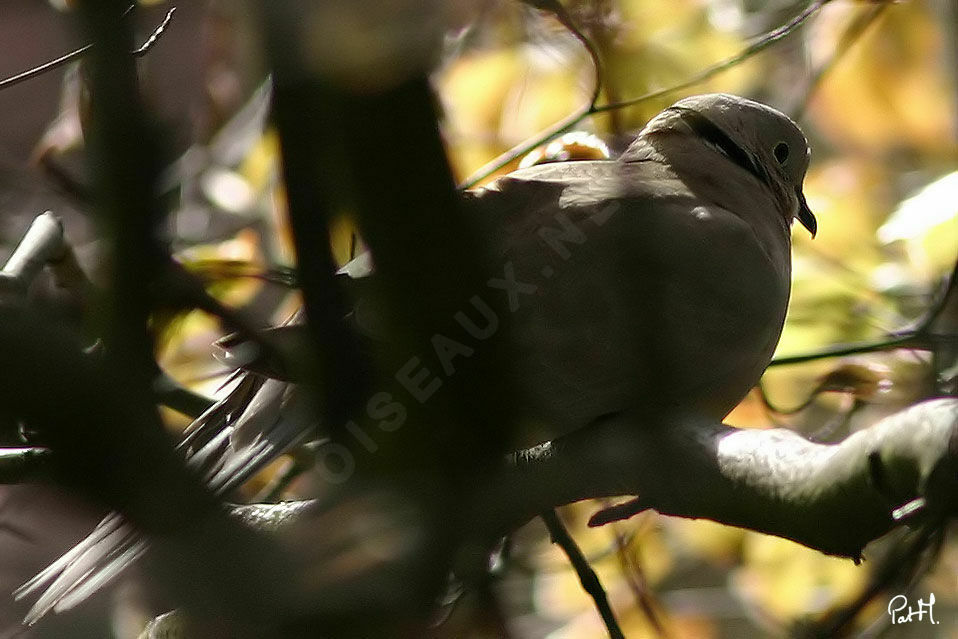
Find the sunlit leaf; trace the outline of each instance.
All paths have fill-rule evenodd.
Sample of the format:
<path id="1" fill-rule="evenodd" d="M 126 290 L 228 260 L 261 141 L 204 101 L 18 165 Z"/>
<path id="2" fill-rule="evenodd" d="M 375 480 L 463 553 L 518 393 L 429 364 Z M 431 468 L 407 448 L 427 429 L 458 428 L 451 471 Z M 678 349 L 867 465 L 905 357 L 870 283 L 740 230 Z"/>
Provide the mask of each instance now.
<path id="1" fill-rule="evenodd" d="M 944 272 L 958 259 L 958 172 L 952 172 L 922 188 L 919 192 L 904 201 L 878 230 L 878 239 L 886 245 L 900 240 L 905 244 L 909 260 L 915 267 L 923 269 L 928 276 Z"/>
<path id="2" fill-rule="evenodd" d="M 812 105 L 816 122 L 834 142 L 876 151 L 911 148 L 933 153 L 946 153 L 953 148 L 955 126 L 954 109 L 942 109 L 939 105 L 952 103 L 952 88 L 944 62 L 946 42 L 929 3 L 909 2 L 889 5 L 878 25 L 865 33 L 825 79 Z M 809 40 L 814 58 L 822 62 L 831 55 L 844 28 L 854 12 L 861 10 L 861 6 L 845 3 L 830 3 L 816 22 L 814 36 Z"/>

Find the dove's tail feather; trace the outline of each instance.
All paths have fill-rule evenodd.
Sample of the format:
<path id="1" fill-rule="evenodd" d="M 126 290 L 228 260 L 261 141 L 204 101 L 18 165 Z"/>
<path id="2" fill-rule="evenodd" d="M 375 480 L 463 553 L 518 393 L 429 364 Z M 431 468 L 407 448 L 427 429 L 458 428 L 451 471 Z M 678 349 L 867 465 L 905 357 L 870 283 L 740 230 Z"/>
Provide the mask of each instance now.
<path id="1" fill-rule="evenodd" d="M 46 580 L 25 584 L 14 594 L 18 600 L 46 585 L 45 589 L 23 619 L 30 626 L 51 611 L 61 612 L 70 609 L 116 579 L 146 548 L 145 542 L 140 539 L 131 526 L 123 522 L 119 515 L 111 515 L 111 519 L 104 528 L 109 527 L 113 530 L 105 535 L 98 529 L 71 552 L 71 561 L 61 566 L 58 572 L 48 573 Z"/>
<path id="2" fill-rule="evenodd" d="M 235 389 L 194 421 L 178 448 L 185 453 L 187 466 L 200 474 L 214 494 L 223 495 L 238 487 L 269 462 L 306 437 L 311 431 L 312 420 L 304 412 L 306 402 L 292 393 L 286 384 L 251 374 L 242 374 Z M 19 600 L 43 590 L 25 618 L 24 623 L 31 625 L 50 612 L 62 612 L 75 606 L 114 580 L 147 549 L 147 543 L 118 513 L 111 513 L 105 517 L 88 537 L 15 591 L 14 597 Z M 250 441 L 239 446 L 231 445 L 231 438 L 245 423 L 253 426 Z"/>

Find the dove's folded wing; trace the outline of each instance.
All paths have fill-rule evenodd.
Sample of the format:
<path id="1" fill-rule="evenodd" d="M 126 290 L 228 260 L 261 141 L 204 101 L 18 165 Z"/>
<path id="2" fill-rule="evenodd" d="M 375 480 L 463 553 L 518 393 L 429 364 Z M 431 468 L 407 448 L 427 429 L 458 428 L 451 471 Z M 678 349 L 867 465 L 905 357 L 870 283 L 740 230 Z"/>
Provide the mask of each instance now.
<path id="1" fill-rule="evenodd" d="M 501 260 L 495 283 L 482 295 L 498 295 L 510 310 L 515 343 L 514 358 L 518 384 L 527 396 L 529 434 L 523 443 L 531 444 L 561 436 L 612 413 L 631 410 L 698 411 L 720 419 L 751 389 L 768 363 L 781 332 L 789 287 L 787 270 L 771 266 L 768 248 L 741 217 L 692 191 L 668 166 L 657 162 L 600 161 L 545 165 L 516 172 L 499 180 L 468 202 L 475 214 L 492 216 Z M 774 203 L 757 191 L 751 204 L 774 211 Z"/>

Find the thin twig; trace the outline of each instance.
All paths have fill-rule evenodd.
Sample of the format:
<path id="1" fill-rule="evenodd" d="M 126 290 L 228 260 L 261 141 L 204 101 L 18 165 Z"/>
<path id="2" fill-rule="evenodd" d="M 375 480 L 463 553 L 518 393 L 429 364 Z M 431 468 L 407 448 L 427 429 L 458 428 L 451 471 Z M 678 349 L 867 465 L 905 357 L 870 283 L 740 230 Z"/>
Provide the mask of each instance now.
<path id="1" fill-rule="evenodd" d="M 157 403 L 177 411 L 194 420 L 215 404 L 215 400 L 198 393 L 182 385 L 159 368 L 158 372 L 153 381 L 154 396 Z"/>
<path id="2" fill-rule="evenodd" d="M 634 105 L 661 97 L 698 85 L 756 55 L 787 36 L 803 24 L 831 0 L 816 0 L 786 24 L 762 35 L 751 44 L 737 54 L 711 66 L 685 81 L 676 85 L 648 93 L 639 97 L 595 107 L 592 113 L 601 113 Z"/>
<path id="3" fill-rule="evenodd" d="M 760 401 L 767 411 L 775 415 L 785 416 L 797 414 L 810 406 L 824 390 L 820 386 L 813 390 L 799 405 L 787 409 L 782 407 L 775 403 L 769 398 L 763 383 L 760 380 L 756 387 Z"/>
<path id="4" fill-rule="evenodd" d="M 614 43 L 617 35 L 612 31 L 620 25 L 613 26 L 608 17 L 614 14 L 613 0 L 599 0 L 592 5 L 591 23 L 589 22 L 591 38 L 594 46 L 598 52 L 601 59 L 614 59 Z M 617 102 L 622 98 L 619 89 L 614 83 L 615 74 L 609 73 L 608 67 L 604 66 L 599 79 L 603 93 L 607 102 Z M 614 140 L 621 138 L 624 130 L 622 112 L 612 110 L 609 114 L 609 132 Z"/>
<path id="5" fill-rule="evenodd" d="M 935 330 L 935 325 L 939 317 L 948 317 L 947 313 L 943 316 L 946 308 L 958 307 L 958 260 L 956 260 L 950 275 L 938 288 L 932 296 L 932 301 L 927 312 L 914 323 L 914 328 L 907 328 L 895 333 L 900 335 L 910 331 L 917 333 L 924 333 Z"/>
<path id="6" fill-rule="evenodd" d="M 6 89 L 60 67 L 80 58 L 90 50 L 94 45 L 88 44 L 60 57 L 10 77 L 0 80 L 0 90 Z"/>
<path id="7" fill-rule="evenodd" d="M 557 8 L 552 9 L 559 23 L 568 30 L 580 43 L 586 51 L 590 58 L 593 68 L 593 89 L 588 102 L 589 108 L 593 108 L 601 93 L 602 89 L 602 77 L 603 65 L 598 50 L 584 33 L 575 23 L 568 11 L 562 4 L 555 3 Z"/>
<path id="8" fill-rule="evenodd" d="M 565 572 L 568 568 L 567 561 L 559 559 L 553 562 L 530 561 L 520 556 L 512 556 L 508 557 L 509 569 L 514 569 L 525 575 L 542 574 L 557 574 Z M 615 556 L 618 551 L 618 547 L 614 540 L 611 543 L 585 556 L 586 562 L 591 565 Z M 631 541 L 633 535 L 624 536 L 624 542 L 627 546 Z"/>
<path id="9" fill-rule="evenodd" d="M 228 330 L 237 332 L 261 349 L 263 356 L 281 362 L 296 374 L 300 372 L 301 362 L 288 360 L 283 351 L 268 331 L 264 331 L 258 318 L 252 316 L 244 309 L 227 306 L 208 292 L 199 277 L 185 269 L 180 263 L 171 260 L 167 263 L 167 267 L 158 277 L 159 284 L 156 288 L 164 294 L 158 301 L 160 305 L 168 304 L 176 308 L 201 310 L 220 319 Z"/>
<path id="10" fill-rule="evenodd" d="M 150 51 L 159 39 L 163 36 L 172 20 L 177 7 L 171 7 L 159 25 L 153 30 L 151 34 L 143 44 L 132 52 L 133 57 L 141 57 Z"/>
<path id="11" fill-rule="evenodd" d="M 794 119 L 799 120 L 804 114 L 811 100 L 825 77 L 864 34 L 890 4 L 882 2 L 867 7 L 855 16 L 842 35 L 835 50 L 829 58 L 814 70 L 802 95 L 801 101 L 796 108 L 791 110 Z"/>
<path id="12" fill-rule="evenodd" d="M 77 49 L 52 60 L 13 76 L 0 80 L 0 91 L 34 78 L 81 58 L 93 48 L 93 44 L 89 43 Z M 142 45 L 131 52 L 134 57 L 140 57 L 146 54 L 166 31 L 171 21 L 176 8 L 172 7 L 161 22 L 151 33 L 147 40 Z M 132 10 L 133 5 L 124 13 L 124 17 Z"/>
<path id="13" fill-rule="evenodd" d="M 666 628 L 655 607 L 655 602 L 650 594 L 647 578 L 640 562 L 628 553 L 628 539 L 618 529 L 614 523 L 611 527 L 617 549 L 617 554 L 622 571 L 637 603 L 658 637 L 665 639 L 671 636 Z"/>
<path id="14" fill-rule="evenodd" d="M 598 51 L 585 34 L 579 29 L 566 9 L 559 2 L 549 3 L 548 11 L 552 12 L 560 23 L 582 44 L 589 56 L 593 66 L 594 76 L 593 88 L 587 103 L 574 113 L 540 133 L 497 157 L 480 168 L 459 185 L 460 189 L 472 188 L 487 177 L 516 159 L 528 153 L 540 145 L 563 133 L 594 112 L 595 106 L 602 89 L 602 64 Z"/>
<path id="15" fill-rule="evenodd" d="M 540 514 L 550 534 L 552 541 L 558 545 L 568 557 L 579 578 L 584 590 L 591 596 L 606 627 L 610 639 L 624 639 L 624 635 L 615 617 L 610 605 L 604 588 L 582 552 L 559 518 L 556 510 L 549 510 Z"/>
<path id="16" fill-rule="evenodd" d="M 636 497 L 625 502 L 606 507 L 592 515 L 588 522 L 588 527 L 596 527 L 608 524 L 612 522 L 627 519 L 639 513 L 652 508 L 648 501 L 640 497 Z"/>
<path id="17" fill-rule="evenodd" d="M 919 576 L 923 572 L 918 565 L 923 554 L 929 547 L 941 543 L 943 522 L 939 521 L 928 523 L 919 530 L 913 539 L 901 543 L 877 568 L 870 583 L 860 595 L 851 603 L 827 615 L 818 622 L 795 633 L 800 637 L 807 638 L 830 637 L 839 636 L 862 610 L 870 602 L 882 592 L 888 589 L 894 582 L 902 579 L 911 580 L 908 575 L 912 572 L 912 578 Z"/>
<path id="18" fill-rule="evenodd" d="M 821 395 L 827 392 L 837 392 L 845 395 L 854 394 L 856 390 L 849 384 L 837 386 L 826 378 L 821 382 L 811 391 L 807 395 L 799 404 L 790 408 L 784 408 L 773 402 L 768 395 L 763 383 L 760 382 L 755 388 L 758 392 L 759 399 L 767 411 L 775 415 L 784 416 L 790 416 L 795 415 L 803 411 L 813 404 Z"/>
<path id="19" fill-rule="evenodd" d="M 927 312 L 911 327 L 900 330 L 873 341 L 850 344 L 838 344 L 805 354 L 776 358 L 768 366 L 792 365 L 825 358 L 888 350 L 898 348 L 927 348 L 938 343 L 958 340 L 958 335 L 948 334 L 937 334 L 933 330 L 936 321 L 951 301 L 951 297 L 958 294 L 958 262 L 956 262 L 952 274 L 937 290 Z"/>
<path id="20" fill-rule="evenodd" d="M 776 358 L 768 366 L 792 365 L 820 359 L 887 350 L 898 348 L 918 348 L 924 345 L 923 341 L 916 339 L 917 335 L 911 334 L 908 335 L 852 344 L 841 344 L 828 347 L 809 353 L 798 355 Z"/>
<path id="21" fill-rule="evenodd" d="M 248 278 L 255 279 L 289 288 L 297 288 L 297 279 L 295 270 L 289 267 L 277 266 L 261 266 L 252 262 L 243 260 L 209 259 L 202 259 L 198 260 L 190 260 L 184 264 L 185 269 L 207 281 L 227 280 Z"/>
<path id="22" fill-rule="evenodd" d="M 461 189 L 471 188 L 516 159 L 567 131 L 589 116 L 635 105 L 665 96 L 697 85 L 737 65 L 767 48 L 792 33 L 831 0 L 816 0 L 786 24 L 762 35 L 739 53 L 709 67 L 690 78 L 676 85 L 653 91 L 632 99 L 597 106 L 594 101 L 543 131 L 515 146 L 482 167 L 460 184 Z"/>

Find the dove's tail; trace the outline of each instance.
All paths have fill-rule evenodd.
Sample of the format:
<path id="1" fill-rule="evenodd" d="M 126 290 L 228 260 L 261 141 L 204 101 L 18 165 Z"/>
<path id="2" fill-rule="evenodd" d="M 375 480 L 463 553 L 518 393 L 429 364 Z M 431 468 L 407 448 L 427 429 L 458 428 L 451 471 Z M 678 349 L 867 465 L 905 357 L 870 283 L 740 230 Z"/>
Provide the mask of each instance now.
<path id="1" fill-rule="evenodd" d="M 237 372 L 240 377 L 237 387 L 194 421 L 178 448 L 185 453 L 187 465 L 202 476 L 214 493 L 222 495 L 239 486 L 260 469 L 302 439 L 310 430 L 312 423 L 297 410 L 287 410 L 291 404 L 302 404 L 290 399 L 291 394 L 287 384 L 256 375 Z M 69 610 L 114 580 L 147 549 L 146 541 L 116 512 L 105 517 L 88 537 L 14 592 L 17 600 L 42 592 L 23 621 L 31 625 L 48 613 Z M 230 436 L 244 424 L 254 427 L 241 429 L 255 433 L 248 442 L 237 446 Z"/>
<path id="2" fill-rule="evenodd" d="M 44 589 L 24 618 L 24 624 L 32 625 L 51 611 L 58 612 L 68 610 L 111 582 L 145 550 L 145 543 L 117 513 L 111 513 L 105 517 L 90 535 L 14 592 L 14 597 L 18 600 Z"/>

